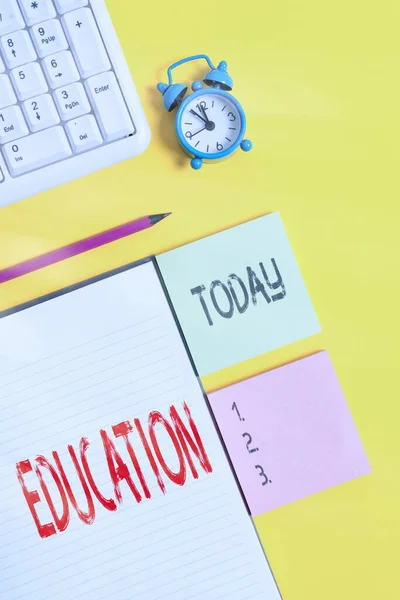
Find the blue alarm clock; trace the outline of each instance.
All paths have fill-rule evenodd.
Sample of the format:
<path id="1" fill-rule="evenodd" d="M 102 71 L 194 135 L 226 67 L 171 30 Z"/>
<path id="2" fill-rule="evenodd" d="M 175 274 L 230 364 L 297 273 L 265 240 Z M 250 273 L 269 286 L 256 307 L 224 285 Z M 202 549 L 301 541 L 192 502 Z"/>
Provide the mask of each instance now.
<path id="1" fill-rule="evenodd" d="M 175 129 L 178 140 L 184 151 L 192 157 L 191 164 L 193 169 L 197 170 L 201 168 L 204 160 L 209 161 L 215 161 L 232 155 L 238 147 L 247 152 L 252 148 L 251 140 L 244 140 L 246 125 L 246 120 L 244 112 L 240 104 L 229 92 L 233 87 L 233 82 L 227 70 L 227 63 L 222 60 L 216 68 L 207 55 L 194 55 L 176 62 L 167 69 L 169 84 L 159 83 L 157 88 L 163 95 L 164 107 L 170 112 L 178 107 L 175 123 Z M 211 70 L 204 78 L 203 82 L 195 81 L 191 87 L 193 93 L 184 98 L 188 87 L 180 83 L 172 83 L 172 70 L 181 65 L 199 59 L 205 59 Z M 209 87 L 204 89 L 203 83 Z"/>

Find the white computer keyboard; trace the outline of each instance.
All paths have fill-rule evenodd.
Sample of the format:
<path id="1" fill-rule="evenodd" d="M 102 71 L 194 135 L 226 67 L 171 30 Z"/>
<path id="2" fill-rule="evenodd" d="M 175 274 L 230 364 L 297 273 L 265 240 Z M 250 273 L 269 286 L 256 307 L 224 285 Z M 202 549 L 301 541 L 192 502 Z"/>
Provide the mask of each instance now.
<path id="1" fill-rule="evenodd" d="M 0 0 L 0 206 L 6 205 L 138 154 L 147 148 L 150 138 L 150 131 L 104 0 Z"/>

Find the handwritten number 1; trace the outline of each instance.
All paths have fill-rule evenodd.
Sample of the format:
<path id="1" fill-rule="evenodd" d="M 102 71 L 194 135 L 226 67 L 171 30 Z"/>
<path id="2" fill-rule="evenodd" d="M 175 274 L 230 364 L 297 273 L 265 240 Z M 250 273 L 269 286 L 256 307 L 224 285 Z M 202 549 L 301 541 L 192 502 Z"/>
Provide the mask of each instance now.
<path id="1" fill-rule="evenodd" d="M 238 416 L 240 420 L 241 421 L 245 421 L 245 419 L 241 417 L 239 410 L 235 402 L 232 405 L 232 410 L 236 411 Z"/>

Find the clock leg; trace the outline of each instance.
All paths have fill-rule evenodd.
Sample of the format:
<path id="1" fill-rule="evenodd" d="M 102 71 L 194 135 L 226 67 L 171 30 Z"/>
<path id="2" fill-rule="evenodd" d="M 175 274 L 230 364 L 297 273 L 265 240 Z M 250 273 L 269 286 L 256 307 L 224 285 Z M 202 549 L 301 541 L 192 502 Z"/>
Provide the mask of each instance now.
<path id="1" fill-rule="evenodd" d="M 241 149 L 246 152 L 250 151 L 252 148 L 252 142 L 249 140 L 243 140 L 240 145 Z"/>
<path id="2" fill-rule="evenodd" d="M 203 163 L 201 159 L 199 158 L 193 158 L 191 161 L 191 166 L 194 170 L 198 170 L 201 169 Z"/>

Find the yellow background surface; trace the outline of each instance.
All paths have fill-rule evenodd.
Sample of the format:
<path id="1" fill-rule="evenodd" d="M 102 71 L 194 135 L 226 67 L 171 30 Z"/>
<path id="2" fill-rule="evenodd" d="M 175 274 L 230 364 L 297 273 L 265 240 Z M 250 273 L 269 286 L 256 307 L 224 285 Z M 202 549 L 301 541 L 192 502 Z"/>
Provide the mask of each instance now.
<path id="1" fill-rule="evenodd" d="M 109 7 L 152 128 L 153 140 L 150 149 L 140 157 L 6 208 L 0 211 L 0 264 L 2 268 L 143 215 L 173 210 L 173 216 L 151 230 L 1 286 L 0 310 L 144 256 L 165 250 L 272 211 L 280 211 L 321 323 L 324 333 L 204 379 L 208 391 L 323 348 L 328 348 L 373 468 L 371 475 L 305 499 L 257 518 L 256 523 L 284 600 L 399 600 L 400 594 L 398 571 L 400 531 L 399 404 L 398 344 L 399 338 L 399 221 L 400 47 L 398 29 L 400 10 L 399 0 L 383 0 L 378 3 L 308 0 L 196 2 L 139 2 L 110 0 Z M 240 152 L 225 162 L 193 172 L 173 137 L 173 117 L 162 109 L 161 98 L 154 88 L 170 62 L 197 52 L 209 54 L 214 62 L 225 59 L 235 83 L 234 93 L 244 107 L 248 118 L 247 135 L 255 145 L 250 154 Z M 204 74 L 203 64 L 183 68 L 176 74 L 188 83 Z"/>

